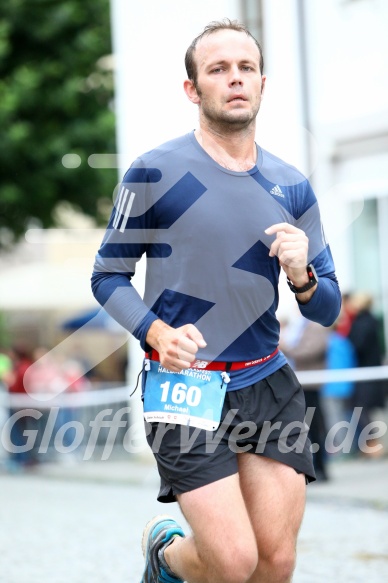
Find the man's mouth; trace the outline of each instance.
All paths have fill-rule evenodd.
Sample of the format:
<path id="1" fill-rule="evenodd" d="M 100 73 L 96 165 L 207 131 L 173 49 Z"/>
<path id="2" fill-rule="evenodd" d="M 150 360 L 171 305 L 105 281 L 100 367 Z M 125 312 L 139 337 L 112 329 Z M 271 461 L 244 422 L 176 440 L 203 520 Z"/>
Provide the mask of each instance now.
<path id="1" fill-rule="evenodd" d="M 228 102 L 243 101 L 247 101 L 245 97 L 241 95 L 236 95 L 229 99 Z"/>

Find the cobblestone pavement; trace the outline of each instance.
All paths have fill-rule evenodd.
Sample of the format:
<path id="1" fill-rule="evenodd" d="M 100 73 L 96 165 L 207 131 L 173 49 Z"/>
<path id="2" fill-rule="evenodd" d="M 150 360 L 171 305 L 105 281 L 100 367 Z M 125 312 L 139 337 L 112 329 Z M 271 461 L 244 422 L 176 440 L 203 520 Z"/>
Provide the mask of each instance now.
<path id="1" fill-rule="evenodd" d="M 155 501 L 156 485 L 155 476 L 151 470 L 146 470 L 138 484 L 80 481 L 54 479 L 38 475 L 0 475 L 1 504 L 0 511 L 0 583 L 139 583 L 143 567 L 140 545 L 141 534 L 146 521 L 155 514 L 168 512 L 183 522 L 176 505 L 161 505 Z M 299 541 L 298 564 L 293 583 L 386 583 L 388 579 L 388 514 L 386 506 L 374 507 L 365 502 L 336 501 L 327 497 L 309 498 Z"/>

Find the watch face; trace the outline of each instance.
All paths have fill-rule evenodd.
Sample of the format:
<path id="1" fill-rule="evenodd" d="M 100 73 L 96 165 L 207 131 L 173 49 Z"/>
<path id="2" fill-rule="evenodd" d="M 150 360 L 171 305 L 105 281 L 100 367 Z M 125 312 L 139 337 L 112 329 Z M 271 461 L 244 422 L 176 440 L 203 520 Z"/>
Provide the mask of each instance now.
<path id="1" fill-rule="evenodd" d="M 311 280 L 315 279 L 315 281 L 318 281 L 318 277 L 315 269 L 313 265 L 311 264 L 310 263 L 307 267 L 308 274 L 310 279 Z"/>

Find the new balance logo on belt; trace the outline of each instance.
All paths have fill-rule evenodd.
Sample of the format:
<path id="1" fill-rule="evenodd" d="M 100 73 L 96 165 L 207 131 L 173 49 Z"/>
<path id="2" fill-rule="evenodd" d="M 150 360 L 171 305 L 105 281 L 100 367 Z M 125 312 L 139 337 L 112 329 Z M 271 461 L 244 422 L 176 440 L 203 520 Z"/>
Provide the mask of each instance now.
<path id="1" fill-rule="evenodd" d="M 270 193 L 276 196 L 278 196 L 284 198 L 284 195 L 279 185 L 275 185 L 270 191 Z"/>
<path id="2" fill-rule="evenodd" d="M 197 360 L 190 366 L 193 368 L 205 369 L 209 363 L 208 361 L 201 360 Z"/>

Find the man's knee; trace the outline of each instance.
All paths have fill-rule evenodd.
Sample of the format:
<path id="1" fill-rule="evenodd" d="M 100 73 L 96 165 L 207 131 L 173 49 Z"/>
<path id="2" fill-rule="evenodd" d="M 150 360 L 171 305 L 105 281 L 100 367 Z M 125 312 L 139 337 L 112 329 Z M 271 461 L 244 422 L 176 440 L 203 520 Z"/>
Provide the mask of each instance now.
<path id="1" fill-rule="evenodd" d="M 271 572 L 274 581 L 281 583 L 286 583 L 290 581 L 295 568 L 296 558 L 296 554 L 294 550 L 287 551 L 282 549 L 268 556 L 260 556 L 259 563 L 261 562 L 265 563 L 265 572 Z"/>
<path id="2" fill-rule="evenodd" d="M 224 583 L 247 583 L 256 569 L 258 562 L 258 553 L 255 545 L 250 545 L 245 541 L 236 541 L 234 545 L 228 546 L 223 554 L 219 559 L 216 566 L 217 577 Z"/>

